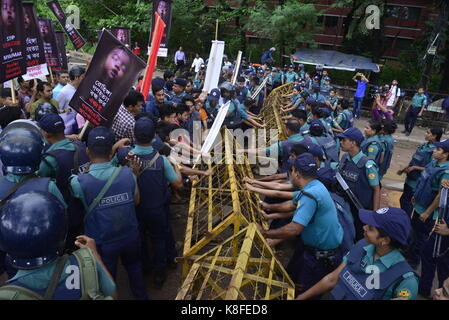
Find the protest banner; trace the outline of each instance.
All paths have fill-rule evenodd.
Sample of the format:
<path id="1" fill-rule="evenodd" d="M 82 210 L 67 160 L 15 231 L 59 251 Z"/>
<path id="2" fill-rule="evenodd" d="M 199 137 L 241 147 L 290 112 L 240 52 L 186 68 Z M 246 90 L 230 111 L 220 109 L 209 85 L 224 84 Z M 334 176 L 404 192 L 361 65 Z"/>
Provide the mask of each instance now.
<path id="1" fill-rule="evenodd" d="M 163 34 L 158 52 L 159 57 L 168 57 L 168 45 L 171 26 L 172 14 L 172 0 L 154 0 L 153 3 L 152 20 L 152 24 L 150 36 L 149 41 L 149 48 L 151 47 L 151 43 L 153 38 L 153 34 L 155 29 L 156 13 L 160 16 L 165 25 L 164 33 Z"/>
<path id="2" fill-rule="evenodd" d="M 114 35 L 117 39 L 128 47 L 131 47 L 131 32 L 130 28 L 126 27 L 112 27 L 110 32 Z"/>
<path id="3" fill-rule="evenodd" d="M 1 38 L 0 41 L 0 54 L 1 58 L 0 69 L 0 83 L 13 79 L 26 73 L 27 64 L 26 61 L 26 42 L 24 28 L 22 2 L 19 0 L 0 0 L 1 8 L 0 31 Z"/>
<path id="4" fill-rule="evenodd" d="M 65 39 L 65 33 L 62 31 L 56 31 L 56 42 L 58 50 L 58 55 L 60 60 L 61 66 L 61 70 L 68 70 L 68 65 L 66 48 Z"/>
<path id="5" fill-rule="evenodd" d="M 61 67 L 57 46 L 56 41 L 56 37 L 52 22 L 50 19 L 42 18 L 38 18 L 39 27 L 41 36 L 43 40 L 45 53 L 46 63 L 51 69 L 56 70 Z"/>
<path id="6" fill-rule="evenodd" d="M 76 29 L 69 23 L 67 23 L 67 17 L 65 13 L 57 0 L 47 2 L 47 5 L 52 11 L 61 25 L 76 49 L 77 50 L 83 47 L 87 43 L 84 39 Z"/>
<path id="7" fill-rule="evenodd" d="M 103 126 L 110 127 L 119 108 L 140 73 L 145 67 L 145 62 L 135 55 L 109 32 L 104 30 L 88 70 L 69 104 L 72 107 L 83 117 L 94 126 Z"/>
<path id="8" fill-rule="evenodd" d="M 25 81 L 37 78 L 42 78 L 48 75 L 48 68 L 46 63 L 44 45 L 40 32 L 38 21 L 34 4 L 30 2 L 24 2 L 23 5 L 24 21 L 25 33 L 27 73 L 23 77 Z"/>
<path id="9" fill-rule="evenodd" d="M 156 64 L 158 55 L 157 54 L 165 28 L 165 24 L 161 17 L 156 12 L 156 28 L 154 33 L 153 31 L 153 37 L 151 45 L 151 48 L 148 60 L 147 67 L 144 77 L 143 82 L 142 93 L 146 99 L 150 89 L 152 77 Z"/>
<path id="10" fill-rule="evenodd" d="M 216 88 L 218 87 L 219 77 L 220 77 L 224 51 L 225 41 L 212 41 L 212 45 L 209 57 L 204 86 L 203 91 L 210 93 L 212 89 Z"/>

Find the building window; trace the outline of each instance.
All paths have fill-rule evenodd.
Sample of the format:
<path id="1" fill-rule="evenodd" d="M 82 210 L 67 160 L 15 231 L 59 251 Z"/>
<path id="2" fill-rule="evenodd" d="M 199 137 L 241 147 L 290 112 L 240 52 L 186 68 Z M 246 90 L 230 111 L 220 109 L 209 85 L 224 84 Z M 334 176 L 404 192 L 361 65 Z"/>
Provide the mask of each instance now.
<path id="1" fill-rule="evenodd" d="M 322 26 L 324 21 L 324 15 L 323 17 L 322 15 L 318 17 L 317 22 L 318 26 Z"/>
<path id="2" fill-rule="evenodd" d="M 389 5 L 386 7 L 385 16 L 387 18 L 399 18 L 400 14 L 400 11 L 401 7 L 397 6 L 393 6 Z"/>
<path id="3" fill-rule="evenodd" d="M 338 27 L 339 16 L 326 16 L 325 19 L 325 27 L 328 29 L 334 29 Z"/>
<path id="4" fill-rule="evenodd" d="M 409 39 L 398 38 L 397 40 L 396 38 L 396 44 L 395 48 L 398 50 L 410 50 L 413 48 L 411 47 L 414 41 L 415 40 Z"/>
<path id="5" fill-rule="evenodd" d="M 421 8 L 411 7 L 404 7 L 403 10 L 403 19 L 408 20 L 415 20 L 413 21 L 419 20 L 421 13 Z"/>

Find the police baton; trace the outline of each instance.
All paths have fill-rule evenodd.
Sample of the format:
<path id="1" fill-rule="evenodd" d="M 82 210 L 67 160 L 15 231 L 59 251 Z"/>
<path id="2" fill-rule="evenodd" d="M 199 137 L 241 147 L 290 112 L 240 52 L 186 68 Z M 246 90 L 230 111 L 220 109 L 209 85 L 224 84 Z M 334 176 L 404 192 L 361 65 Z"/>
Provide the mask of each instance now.
<path id="1" fill-rule="evenodd" d="M 362 205 L 358 199 L 354 194 L 347 184 L 346 182 L 339 172 L 337 170 L 336 174 L 336 178 L 338 182 L 345 192 L 346 194 L 355 206 L 358 209 L 356 210 L 364 209 Z"/>

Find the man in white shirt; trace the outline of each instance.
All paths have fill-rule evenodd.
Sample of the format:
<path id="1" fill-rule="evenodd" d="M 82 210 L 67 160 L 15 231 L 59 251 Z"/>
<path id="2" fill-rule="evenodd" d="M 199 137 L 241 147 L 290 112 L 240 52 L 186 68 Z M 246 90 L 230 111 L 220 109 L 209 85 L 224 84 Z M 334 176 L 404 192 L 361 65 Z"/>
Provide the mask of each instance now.
<path id="1" fill-rule="evenodd" d="M 56 99 L 58 103 L 60 113 L 65 112 L 65 111 L 70 108 L 69 104 L 79 85 L 84 78 L 85 72 L 86 72 L 85 68 L 78 66 L 73 66 L 69 73 L 70 83 L 69 83 L 61 89 Z"/>
<path id="2" fill-rule="evenodd" d="M 223 63 L 222 71 L 227 71 L 231 69 L 232 65 L 233 64 L 229 61 L 227 56 L 225 55 L 224 54 Z"/>
<path id="3" fill-rule="evenodd" d="M 191 69 L 194 69 L 195 74 L 197 75 L 201 68 L 201 65 L 204 64 L 204 60 L 202 59 L 198 53 L 196 53 L 196 56 L 192 64 Z"/>
<path id="4" fill-rule="evenodd" d="M 393 80 L 390 89 L 391 94 L 390 97 L 387 102 L 387 108 L 394 111 L 394 115 L 396 116 L 398 111 L 397 103 L 399 99 L 401 96 L 401 90 L 398 86 L 398 84 L 397 80 Z"/>

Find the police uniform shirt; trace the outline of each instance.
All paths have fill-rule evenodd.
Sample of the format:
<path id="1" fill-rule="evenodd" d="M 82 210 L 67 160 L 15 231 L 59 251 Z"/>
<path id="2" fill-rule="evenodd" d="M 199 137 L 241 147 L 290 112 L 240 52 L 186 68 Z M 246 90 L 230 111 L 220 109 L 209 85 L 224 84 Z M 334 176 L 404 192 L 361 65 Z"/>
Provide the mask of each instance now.
<path id="1" fill-rule="evenodd" d="M 325 101 L 325 97 L 320 93 L 316 94 L 318 93 L 314 93 L 310 96 L 313 98 L 318 102 L 320 102 L 324 103 Z"/>
<path id="2" fill-rule="evenodd" d="M 187 94 L 183 91 L 180 95 L 173 94 L 170 98 L 170 101 L 175 104 L 181 104 L 182 102 L 182 98 Z"/>
<path id="3" fill-rule="evenodd" d="M 395 283 L 388 288 L 383 298 L 384 300 L 388 300 L 396 298 L 406 298 L 409 300 L 415 300 L 418 293 L 418 280 L 413 272 L 410 272 L 403 275 L 403 279 L 399 283 Z M 365 266 L 362 268 L 366 273 L 369 266 L 376 266 L 380 272 L 383 272 L 394 265 L 405 260 L 399 250 L 394 250 L 374 261 L 375 249 L 375 245 L 370 244 L 362 248 L 367 252 L 362 263 Z M 347 264 L 347 255 L 343 259 L 343 263 Z"/>
<path id="4" fill-rule="evenodd" d="M 289 71 L 284 74 L 284 79 L 285 83 L 288 83 L 296 81 L 298 78 L 298 76 L 295 72 L 291 72 Z"/>
<path id="5" fill-rule="evenodd" d="M 237 108 L 237 112 L 239 115 L 241 119 L 246 120 L 250 117 L 249 116 L 246 109 L 243 105 L 236 102 L 237 101 L 232 101 L 228 110 L 228 117 L 232 117 L 236 109 L 234 108 Z"/>
<path id="6" fill-rule="evenodd" d="M 48 192 L 54 195 L 61 203 L 64 207 L 65 208 L 67 208 L 67 204 L 65 202 L 63 197 L 54 180 L 50 180 L 48 187 Z M 9 181 L 14 183 L 18 183 L 27 177 L 25 176 L 21 176 L 8 173 L 4 178 Z"/>
<path id="7" fill-rule="evenodd" d="M 343 237 L 343 229 L 339 222 L 335 205 L 326 187 L 319 180 L 313 180 L 304 187 L 303 191 L 313 195 L 317 199 L 314 200 L 300 192 L 296 194 L 296 196 L 292 201 L 296 208 L 292 221 L 305 227 L 301 234 L 304 245 L 321 250 L 330 250 L 338 248 L 341 245 Z"/>
<path id="8" fill-rule="evenodd" d="M 421 94 L 416 93 L 413 97 L 412 99 L 411 106 L 415 108 L 420 108 L 426 105 L 427 99 L 427 97 L 423 94 L 419 95 Z"/>
<path id="9" fill-rule="evenodd" d="M 31 270 L 19 270 L 13 278 L 7 281 L 7 283 L 17 281 L 28 287 L 37 290 L 35 291 L 48 289 L 47 288 L 52 277 L 58 260 L 56 260 L 40 268 Z M 96 261 L 96 266 L 98 277 L 98 283 L 100 291 L 106 296 L 111 296 L 115 293 L 116 286 L 113 280 L 108 277 L 105 271 L 98 261 Z M 63 284 L 67 278 L 70 274 L 63 271 L 60 277 L 59 284 Z M 70 265 L 70 261 L 67 261 L 63 269 L 66 270 Z"/>
<path id="10" fill-rule="evenodd" d="M 111 177 L 113 173 L 116 168 L 112 162 L 105 162 L 103 163 L 91 164 L 89 168 L 89 174 L 95 178 L 100 180 L 107 181 Z M 70 179 L 70 184 L 72 193 L 75 198 L 80 199 L 84 206 L 86 210 L 89 206 L 86 201 L 83 191 L 76 175 L 72 175 Z M 133 199 L 138 190 L 138 186 L 136 180 L 136 178 L 133 174 L 134 184 L 135 182 L 135 187 L 132 193 Z"/>
<path id="11" fill-rule="evenodd" d="M 434 159 L 433 161 L 436 167 L 448 167 L 448 169 L 444 170 L 442 174 L 438 176 L 437 175 L 438 179 L 433 178 L 431 182 L 431 186 L 432 190 L 437 191 L 441 189 L 441 184 L 442 180 L 447 179 L 449 179 L 449 161 L 439 164 Z M 415 212 L 418 214 L 422 214 L 427 208 L 422 206 L 420 203 L 416 202 L 414 206 Z M 433 218 L 435 221 L 438 215 L 438 209 L 439 211 L 438 207 L 433 213 Z"/>
<path id="12" fill-rule="evenodd" d="M 372 160 L 376 159 L 377 156 L 380 150 L 379 151 L 379 146 L 376 144 L 371 144 L 368 146 L 367 153 L 368 158 L 372 159 Z M 366 138 L 366 142 L 369 143 L 377 140 L 378 137 L 377 136 L 373 136 L 373 137 Z"/>
<path id="13" fill-rule="evenodd" d="M 432 152 L 435 148 L 435 145 L 431 143 L 427 142 L 426 142 L 419 147 L 418 148 L 416 152 L 424 152 L 429 155 L 429 156 L 428 160 L 426 164 L 430 163 L 431 160 L 432 162 Z M 413 190 L 416 187 L 418 180 L 415 180 L 407 176 L 405 183 L 411 187 Z"/>
<path id="14" fill-rule="evenodd" d="M 277 143 L 275 143 L 266 149 L 267 156 L 269 156 L 276 153 L 277 150 L 279 156 L 283 156 L 283 141 Z M 298 134 L 294 134 L 288 137 L 287 140 L 287 141 L 294 142 L 300 142 L 304 140 L 304 138 L 299 132 Z"/>
<path id="15" fill-rule="evenodd" d="M 38 175 L 42 177 L 47 177 L 56 178 L 58 173 L 58 164 L 54 156 L 47 156 L 41 163 L 39 168 Z M 64 139 L 60 141 L 53 144 L 48 148 L 47 153 L 55 150 L 60 150 L 75 151 L 75 147 L 70 139 Z"/>
<path id="16" fill-rule="evenodd" d="M 166 180 L 170 183 L 171 183 L 179 178 L 168 159 L 165 156 L 161 155 L 162 158 L 164 162 L 164 176 Z M 154 148 L 151 146 L 144 146 L 136 145 L 134 149 L 132 149 L 132 153 L 133 151 L 137 156 L 141 156 L 148 155 L 154 152 Z"/>
<path id="17" fill-rule="evenodd" d="M 372 160 L 368 160 L 365 165 L 366 171 L 365 169 L 366 175 L 368 179 L 369 185 L 372 187 L 378 186 L 380 183 L 379 175 L 374 161 Z M 366 155 L 362 152 L 359 152 L 355 157 L 351 158 L 351 162 L 352 160 L 356 165 L 360 160 L 361 158 Z M 332 170 L 333 169 L 337 169 L 339 165 L 339 163 L 331 163 Z"/>
<path id="18" fill-rule="evenodd" d="M 385 157 L 386 153 L 386 148 L 388 148 L 389 142 L 393 144 L 394 146 L 395 141 L 392 135 L 378 135 L 379 139 L 383 145 L 382 155 Z M 380 180 L 382 180 L 383 176 L 382 177 L 381 175 Z"/>

